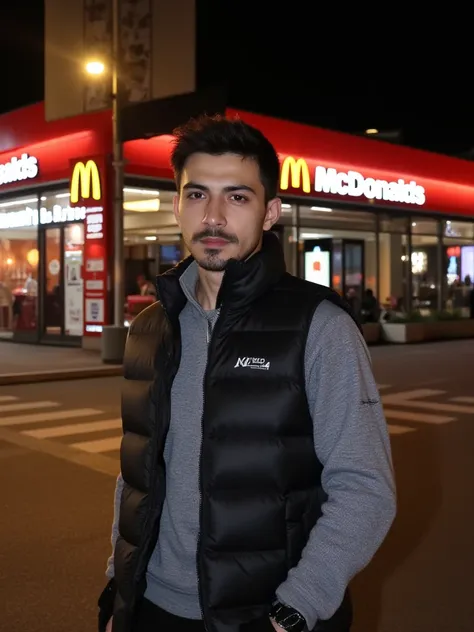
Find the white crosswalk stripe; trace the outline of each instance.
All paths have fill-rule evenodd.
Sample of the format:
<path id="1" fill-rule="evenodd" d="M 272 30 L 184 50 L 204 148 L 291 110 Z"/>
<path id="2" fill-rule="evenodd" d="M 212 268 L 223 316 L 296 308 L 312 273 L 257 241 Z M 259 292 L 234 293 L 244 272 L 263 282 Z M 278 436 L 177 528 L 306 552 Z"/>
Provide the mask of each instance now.
<path id="1" fill-rule="evenodd" d="M 91 433 L 106 430 L 110 430 L 121 429 L 122 425 L 121 419 L 112 419 L 114 420 L 109 420 L 72 424 L 61 426 L 24 431 L 22 431 L 22 434 L 41 439 L 45 439 L 70 436 Z"/>
<path id="2" fill-rule="evenodd" d="M 119 414 L 112 416 L 97 408 L 73 408 L 61 403 L 52 401 L 23 401 L 15 395 L 0 395 L 0 427 L 18 429 L 18 433 L 32 439 L 58 442 L 76 450 L 88 453 L 118 456 L 122 438 L 122 422 Z M 377 388 L 385 394 L 381 395 L 390 435 L 395 436 L 410 435 L 428 426 L 441 427 L 474 415 L 474 397 L 468 396 L 448 397 L 445 391 L 429 389 L 416 389 L 392 392 L 393 386 L 386 384 L 379 384 Z M 82 436 L 84 440 L 78 440 Z"/>
<path id="3" fill-rule="evenodd" d="M 406 434 L 417 430 L 421 425 L 430 424 L 435 426 L 450 423 L 456 421 L 456 417 L 438 414 L 444 412 L 457 412 L 450 409 L 443 410 L 443 405 L 433 402 L 429 403 L 416 401 L 422 398 L 433 396 L 441 396 L 445 394 L 444 391 L 429 389 L 413 389 L 411 390 L 382 395 L 382 400 L 384 407 L 384 411 L 387 422 L 394 420 L 401 421 L 414 424 L 401 426 L 396 424 L 388 423 L 388 426 L 389 434 L 394 435 Z M 385 391 L 391 388 L 391 385 L 383 385 L 377 384 L 379 391 Z M 421 409 L 434 411 L 431 413 L 421 413 L 415 409 Z M 410 408 L 413 410 L 401 410 L 396 407 L 406 408 Z"/>
<path id="4" fill-rule="evenodd" d="M 28 437 L 40 440 L 56 440 L 69 447 L 92 454 L 116 452 L 120 449 L 122 434 L 122 422 L 120 417 L 105 418 L 105 412 L 95 408 L 68 408 L 59 402 L 43 401 L 22 402 L 12 395 L 2 395 L 0 401 L 0 427 L 9 428 L 18 428 L 19 434 Z M 85 435 L 92 437 L 96 434 L 93 439 L 85 441 L 78 441 L 78 436 Z M 108 433 L 113 436 L 103 436 Z M 96 437 L 101 434 L 101 439 Z"/>
<path id="5" fill-rule="evenodd" d="M 86 452 L 93 453 L 101 453 L 113 451 L 120 449 L 121 441 L 122 437 L 120 436 L 92 441 L 83 442 L 75 443 L 71 444 L 74 448 L 82 450 Z"/>
<path id="6" fill-rule="evenodd" d="M 443 425 L 460 420 L 459 415 L 474 415 L 474 407 L 459 405 L 474 403 L 474 397 L 460 396 L 448 398 L 448 403 L 425 399 L 430 397 L 445 398 L 446 391 L 427 389 L 415 389 L 410 391 L 392 393 L 382 397 L 385 415 L 387 420 L 393 419 L 412 423 L 415 430 L 419 424 Z M 399 430 L 388 423 L 389 434 L 400 434 Z M 433 412 L 420 413 L 421 410 Z M 444 415 L 451 412 L 451 416 Z"/>
<path id="7" fill-rule="evenodd" d="M 20 425 L 24 425 L 32 423 L 39 423 L 67 419 L 79 418 L 101 414 L 100 410 L 84 408 L 85 409 L 78 409 L 64 410 L 56 412 L 42 413 L 36 413 L 25 415 L 18 415 L 0 418 L 0 426 L 7 427 Z"/>
<path id="8" fill-rule="evenodd" d="M 392 424 L 388 424 L 388 428 L 390 436 L 391 435 L 397 435 L 409 433 L 416 431 L 416 429 L 411 427 Z"/>
<path id="9" fill-rule="evenodd" d="M 432 414 L 426 414 L 409 411 L 403 411 L 388 409 L 384 408 L 385 417 L 388 420 L 392 419 L 400 421 L 412 421 L 418 423 L 426 423 L 436 425 L 448 423 L 456 420 L 456 418 Z"/>
<path id="10" fill-rule="evenodd" d="M 474 397 L 470 396 L 462 396 L 460 397 L 456 397 L 450 398 L 450 401 L 457 403 L 459 403 L 474 404 Z"/>
<path id="11" fill-rule="evenodd" d="M 12 404 L 0 405 L 0 413 L 4 413 L 20 411 L 29 410 L 36 410 L 41 409 L 58 407 L 60 404 L 56 402 L 44 401 L 40 401 L 36 402 L 18 403 Z"/>
<path id="12" fill-rule="evenodd" d="M 474 406 L 465 406 L 457 404 L 450 404 L 434 402 L 410 401 L 405 402 L 397 402 L 401 405 L 409 406 L 412 408 L 427 410 L 432 410 L 447 413 L 465 414 L 472 415 L 474 414 Z"/>
<path id="13" fill-rule="evenodd" d="M 383 396 L 383 401 L 385 404 L 389 404 L 393 403 L 397 404 L 401 402 L 409 402 L 423 398 L 433 396 L 443 395 L 444 391 L 428 389 L 416 389 L 414 390 L 399 392 Z"/>

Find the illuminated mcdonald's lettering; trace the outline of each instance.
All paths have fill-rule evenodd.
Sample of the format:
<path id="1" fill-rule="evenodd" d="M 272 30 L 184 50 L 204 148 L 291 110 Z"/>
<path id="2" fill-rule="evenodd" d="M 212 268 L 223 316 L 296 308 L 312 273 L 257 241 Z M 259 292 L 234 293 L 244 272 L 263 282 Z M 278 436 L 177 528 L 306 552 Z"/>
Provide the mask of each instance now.
<path id="1" fill-rule="evenodd" d="M 311 184 L 309 170 L 307 163 L 304 159 L 300 158 L 296 159 L 291 156 L 287 156 L 284 160 L 281 168 L 280 185 L 280 190 L 287 190 L 291 184 L 292 189 L 297 189 L 302 188 L 304 192 L 309 193 L 311 192 Z"/>
<path id="2" fill-rule="evenodd" d="M 70 200 L 73 204 L 77 203 L 79 199 L 86 200 L 91 198 L 97 201 L 101 200 L 102 196 L 100 175 L 97 164 L 92 160 L 88 160 L 85 164 L 81 161 L 76 163 L 73 170 L 70 186 Z"/>

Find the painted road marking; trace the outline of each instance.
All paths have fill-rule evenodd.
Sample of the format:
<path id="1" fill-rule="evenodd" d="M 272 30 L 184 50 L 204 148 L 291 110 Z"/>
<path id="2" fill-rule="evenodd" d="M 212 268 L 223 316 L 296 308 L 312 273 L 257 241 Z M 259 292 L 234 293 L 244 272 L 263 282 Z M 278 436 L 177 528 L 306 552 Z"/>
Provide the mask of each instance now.
<path id="1" fill-rule="evenodd" d="M 463 396 L 461 397 L 454 397 L 449 399 L 449 401 L 455 402 L 457 403 L 474 404 L 474 397 L 470 396 Z"/>
<path id="2" fill-rule="evenodd" d="M 77 418 L 103 414 L 102 411 L 94 409 L 82 408 L 84 409 L 73 409 L 56 412 L 30 414 L 26 415 L 20 415 L 0 418 L 0 427 L 4 427 L 20 425 L 32 423 L 39 423 L 60 420 Z"/>
<path id="3" fill-rule="evenodd" d="M 60 406 L 60 404 L 56 402 L 46 401 L 37 401 L 35 402 L 26 402 L 11 404 L 4 405 L 0 405 L 0 413 L 17 412 L 15 411 L 35 410 L 49 408 L 54 408 Z"/>
<path id="4" fill-rule="evenodd" d="M 420 413 L 409 411 L 402 411 L 389 409 L 385 409 L 384 412 L 386 419 L 391 419 L 419 423 L 424 423 L 438 425 L 453 422 L 457 418 L 438 415 Z"/>
<path id="5" fill-rule="evenodd" d="M 384 404 L 397 404 L 411 401 L 432 396 L 438 396 L 446 394 L 446 391 L 435 390 L 429 389 L 415 389 L 415 390 L 399 392 L 383 396 L 382 399 Z"/>
<path id="6" fill-rule="evenodd" d="M 63 437 L 109 430 L 120 429 L 122 428 L 122 419 L 112 419 L 114 420 L 109 420 L 72 424 L 47 428 L 22 431 L 23 434 L 40 439 Z"/>
<path id="7" fill-rule="evenodd" d="M 407 426 L 403 426 L 392 424 L 388 424 L 388 430 L 390 435 L 397 435 L 409 433 L 416 431 L 416 428 L 409 427 Z"/>
<path id="8" fill-rule="evenodd" d="M 122 436 L 113 437 L 99 440 L 75 443 L 70 445 L 71 447 L 90 453 L 100 453 L 118 450 L 120 449 L 122 438 Z"/>

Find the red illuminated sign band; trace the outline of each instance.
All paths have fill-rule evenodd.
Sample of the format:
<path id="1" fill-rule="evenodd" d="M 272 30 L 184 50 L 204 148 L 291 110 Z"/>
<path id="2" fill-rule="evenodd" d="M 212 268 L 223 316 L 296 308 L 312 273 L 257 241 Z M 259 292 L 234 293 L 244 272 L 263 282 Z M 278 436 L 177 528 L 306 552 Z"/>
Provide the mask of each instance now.
<path id="1" fill-rule="evenodd" d="M 377 200 L 396 203 L 423 206 L 426 201 L 426 189 L 414 180 L 407 182 L 402 178 L 395 180 L 367 177 L 355 170 L 340 171 L 332 167 L 328 167 L 318 164 L 312 171 L 313 179 L 306 159 L 299 157 L 287 156 L 282 160 L 280 176 L 280 190 L 285 191 L 289 189 L 299 190 L 305 194 L 318 193 L 329 194 L 343 197 L 364 198 L 370 201 Z"/>

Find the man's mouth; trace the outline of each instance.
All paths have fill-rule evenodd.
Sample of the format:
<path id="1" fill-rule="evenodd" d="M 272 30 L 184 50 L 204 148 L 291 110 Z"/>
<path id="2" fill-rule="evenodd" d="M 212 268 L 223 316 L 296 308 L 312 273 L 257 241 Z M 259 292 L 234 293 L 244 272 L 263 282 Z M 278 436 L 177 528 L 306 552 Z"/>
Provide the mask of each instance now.
<path id="1" fill-rule="evenodd" d="M 201 243 L 204 245 L 210 248 L 220 248 L 226 246 L 229 242 L 228 240 L 218 237 L 207 237 L 203 239 L 202 238 Z"/>

